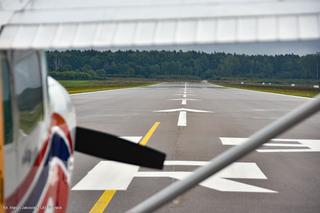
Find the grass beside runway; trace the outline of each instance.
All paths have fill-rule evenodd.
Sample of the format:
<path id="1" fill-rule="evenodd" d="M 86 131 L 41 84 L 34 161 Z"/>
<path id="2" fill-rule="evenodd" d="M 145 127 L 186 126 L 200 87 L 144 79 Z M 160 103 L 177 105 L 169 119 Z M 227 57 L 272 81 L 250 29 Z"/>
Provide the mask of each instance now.
<path id="1" fill-rule="evenodd" d="M 142 79 L 112 79 L 108 80 L 59 80 L 59 84 L 60 83 L 65 87 L 67 91 L 71 94 L 86 92 L 91 92 L 105 90 L 109 90 L 135 87 L 146 86 L 158 83 L 158 82 L 151 80 L 150 81 Z"/>
<path id="2" fill-rule="evenodd" d="M 290 87 L 292 86 L 287 86 L 275 85 L 277 86 L 269 85 L 250 85 L 246 84 L 226 83 L 214 83 L 216 84 L 227 87 L 237 88 L 242 89 L 253 90 L 258 91 L 275 93 L 289 95 L 307 97 L 313 97 L 318 94 L 320 93 L 320 89 L 310 87 L 302 86 Z"/>

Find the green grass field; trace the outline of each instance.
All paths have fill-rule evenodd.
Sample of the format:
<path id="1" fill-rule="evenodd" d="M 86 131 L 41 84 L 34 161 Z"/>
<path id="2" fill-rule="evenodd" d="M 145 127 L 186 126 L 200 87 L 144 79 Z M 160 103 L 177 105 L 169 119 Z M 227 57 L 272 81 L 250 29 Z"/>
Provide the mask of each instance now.
<path id="1" fill-rule="evenodd" d="M 105 90 L 111 90 L 116 89 L 127 88 L 145 86 L 151 85 L 157 83 L 156 81 L 150 81 L 139 79 L 111 79 L 109 80 L 61 80 L 59 81 L 67 90 L 70 94 L 85 92 L 89 92 Z"/>
<path id="2" fill-rule="evenodd" d="M 318 94 L 320 93 L 320 89 L 317 89 L 309 87 L 300 87 L 282 86 L 262 85 L 249 85 L 243 84 L 245 85 L 240 84 L 230 83 L 214 83 L 216 84 L 227 87 L 237 88 L 242 89 L 253 90 L 258 91 L 275 93 L 282 94 L 297 96 L 308 97 L 313 97 Z"/>

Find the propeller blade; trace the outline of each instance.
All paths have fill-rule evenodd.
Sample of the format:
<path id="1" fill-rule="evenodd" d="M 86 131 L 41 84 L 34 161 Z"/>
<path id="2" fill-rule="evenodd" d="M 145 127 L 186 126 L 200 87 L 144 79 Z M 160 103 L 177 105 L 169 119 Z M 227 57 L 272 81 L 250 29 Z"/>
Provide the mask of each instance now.
<path id="1" fill-rule="evenodd" d="M 147 147 L 139 145 L 113 135 L 81 127 L 77 127 L 76 132 L 76 137 L 75 150 L 79 152 L 110 160 L 131 164 L 146 167 L 158 169 L 162 169 L 165 158 L 165 154 L 163 153 Z"/>

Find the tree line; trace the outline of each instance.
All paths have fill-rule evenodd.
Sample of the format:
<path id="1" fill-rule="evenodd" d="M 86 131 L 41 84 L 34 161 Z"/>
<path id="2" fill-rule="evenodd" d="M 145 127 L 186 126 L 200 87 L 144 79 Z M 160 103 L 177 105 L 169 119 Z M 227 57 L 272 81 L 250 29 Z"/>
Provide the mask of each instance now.
<path id="1" fill-rule="evenodd" d="M 320 58 L 320 54 L 312 54 L 301 56 L 292 54 L 282 55 L 253 55 L 218 53 L 208 53 L 192 51 L 185 52 L 179 51 L 118 51 L 114 52 L 108 51 L 84 50 L 68 50 L 63 52 L 55 51 L 47 52 L 48 65 L 50 75 L 58 79 L 104 79 L 112 77 L 127 77 L 165 79 L 211 79 L 215 80 L 232 78 L 237 79 L 241 78 L 252 79 L 304 79 L 319 80 Z"/>

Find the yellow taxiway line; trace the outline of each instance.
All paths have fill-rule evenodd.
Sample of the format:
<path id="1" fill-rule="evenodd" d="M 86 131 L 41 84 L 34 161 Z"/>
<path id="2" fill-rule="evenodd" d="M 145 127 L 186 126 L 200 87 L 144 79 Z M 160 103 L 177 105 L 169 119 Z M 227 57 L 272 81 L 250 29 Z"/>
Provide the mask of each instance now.
<path id="1" fill-rule="evenodd" d="M 90 213 L 102 213 L 108 206 L 115 194 L 116 194 L 117 190 L 105 190 L 96 202 L 92 208 L 91 207 Z M 140 145 L 145 146 L 160 124 L 160 122 L 156 121 L 148 131 L 144 137 L 143 137 L 139 143 Z"/>

